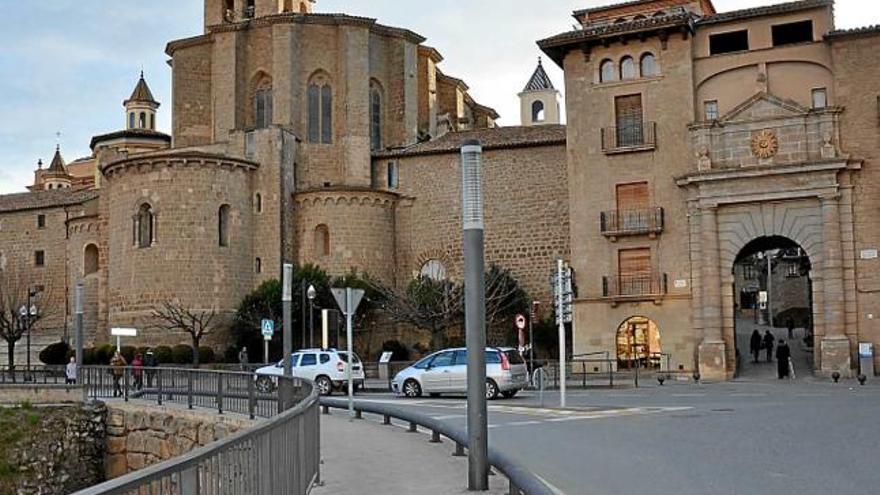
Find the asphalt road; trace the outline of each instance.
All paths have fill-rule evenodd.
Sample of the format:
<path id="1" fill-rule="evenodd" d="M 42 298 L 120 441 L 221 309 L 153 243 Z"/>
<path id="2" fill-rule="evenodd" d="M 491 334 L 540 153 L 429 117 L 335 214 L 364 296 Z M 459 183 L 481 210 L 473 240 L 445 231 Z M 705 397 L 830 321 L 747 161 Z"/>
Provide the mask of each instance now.
<path id="1" fill-rule="evenodd" d="M 679 383 L 625 390 L 571 391 L 568 396 L 569 410 L 562 411 L 540 406 L 536 394 L 526 392 L 515 399 L 490 402 L 490 443 L 516 457 L 562 492 L 571 495 L 661 494 L 690 495 L 730 495 L 767 493 L 810 495 L 860 495 L 880 492 L 880 471 L 877 467 L 880 442 L 880 385 L 859 386 L 853 382 L 837 385 L 812 380 L 804 382 L 755 381 L 702 385 Z M 383 395 L 359 395 L 360 400 L 391 401 L 458 425 L 466 423 L 464 398 L 406 399 Z M 545 406 L 558 405 L 558 395 L 545 393 Z"/>

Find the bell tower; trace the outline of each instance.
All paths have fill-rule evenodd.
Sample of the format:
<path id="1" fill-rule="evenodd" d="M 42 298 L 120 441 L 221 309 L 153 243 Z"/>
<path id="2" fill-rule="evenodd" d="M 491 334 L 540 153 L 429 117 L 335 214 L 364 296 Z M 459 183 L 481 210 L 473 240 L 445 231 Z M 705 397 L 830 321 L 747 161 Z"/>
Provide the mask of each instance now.
<path id="1" fill-rule="evenodd" d="M 537 67 L 524 89 L 519 95 L 521 102 L 521 125 L 526 126 L 561 124 L 561 96 L 559 91 L 553 86 L 552 82 L 543 67 L 541 59 L 539 58 Z"/>
<path id="2" fill-rule="evenodd" d="M 138 82 L 131 96 L 123 102 L 126 110 L 126 130 L 146 130 L 155 131 L 155 124 L 156 112 L 160 105 L 153 96 L 146 82 L 142 71 Z"/>

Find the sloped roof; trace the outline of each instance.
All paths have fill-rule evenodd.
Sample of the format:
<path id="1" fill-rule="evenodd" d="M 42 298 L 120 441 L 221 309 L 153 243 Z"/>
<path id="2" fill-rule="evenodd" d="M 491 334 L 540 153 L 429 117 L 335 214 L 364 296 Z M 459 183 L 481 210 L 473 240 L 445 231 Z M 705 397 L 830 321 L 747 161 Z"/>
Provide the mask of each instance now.
<path id="1" fill-rule="evenodd" d="M 131 102 L 140 102 L 154 104 L 158 105 L 158 103 L 155 99 L 148 85 L 145 80 L 143 72 L 141 72 L 139 80 L 130 97 L 125 101 L 125 105 Z"/>
<path id="2" fill-rule="evenodd" d="M 78 190 L 69 188 L 65 189 L 42 190 L 30 192 L 0 195 L 0 212 L 8 212 L 67 206 L 81 204 L 87 201 L 97 198 L 100 194 L 97 190 L 83 189 Z"/>
<path id="3" fill-rule="evenodd" d="M 697 22 L 698 25 L 705 25 L 745 19 L 756 17 L 786 13 L 822 7 L 829 7 L 833 5 L 833 0 L 802 0 L 798 1 L 758 7 L 718 13 L 718 14 L 700 18 Z"/>
<path id="4" fill-rule="evenodd" d="M 543 67 L 541 58 L 539 58 L 538 65 L 523 91 L 524 92 L 551 90 L 555 89 L 549 77 Z"/>
<path id="5" fill-rule="evenodd" d="M 458 152 L 463 142 L 469 140 L 479 140 L 482 144 L 484 150 L 520 148 L 527 147 L 566 144 L 566 125 L 544 125 L 542 126 L 522 126 L 500 127 L 467 131 L 450 132 L 435 140 L 417 144 L 409 147 L 373 153 L 374 158 L 398 157 L 452 153 Z"/>
<path id="6" fill-rule="evenodd" d="M 50 174 L 67 175 L 66 165 L 61 155 L 60 150 L 60 146 L 56 146 L 55 154 L 47 171 Z"/>

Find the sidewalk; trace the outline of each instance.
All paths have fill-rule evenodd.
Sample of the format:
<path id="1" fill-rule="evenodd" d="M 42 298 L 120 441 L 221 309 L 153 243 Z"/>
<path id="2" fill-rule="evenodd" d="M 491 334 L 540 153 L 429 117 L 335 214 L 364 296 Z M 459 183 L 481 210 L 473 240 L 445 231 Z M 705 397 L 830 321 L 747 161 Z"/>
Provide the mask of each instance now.
<path id="1" fill-rule="evenodd" d="M 325 485 L 314 488 L 311 493 L 317 495 L 333 495 L 362 494 L 455 495 L 469 493 L 467 489 L 467 457 L 453 457 L 454 444 L 444 437 L 442 444 L 428 443 L 429 435 L 422 432 L 409 434 L 403 426 L 382 426 L 374 416 L 366 415 L 364 420 L 348 420 L 347 412 L 334 410 L 331 415 L 321 415 L 321 445 L 322 455 L 321 478 Z M 490 476 L 490 491 L 484 493 L 499 495 L 506 493 L 507 480 L 501 475 Z"/>

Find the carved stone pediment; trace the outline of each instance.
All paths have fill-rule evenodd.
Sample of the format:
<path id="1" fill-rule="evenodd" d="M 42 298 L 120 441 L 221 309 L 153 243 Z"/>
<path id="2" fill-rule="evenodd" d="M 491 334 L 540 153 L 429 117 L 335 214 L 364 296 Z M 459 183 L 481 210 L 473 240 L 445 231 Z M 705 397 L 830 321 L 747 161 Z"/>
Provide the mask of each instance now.
<path id="1" fill-rule="evenodd" d="M 761 92 L 753 96 L 735 108 L 719 119 L 719 123 L 724 124 L 740 121 L 760 120 L 784 118 L 788 117 L 805 116 L 810 112 L 810 109 L 804 107 L 795 102 L 779 98 L 771 94 Z"/>

